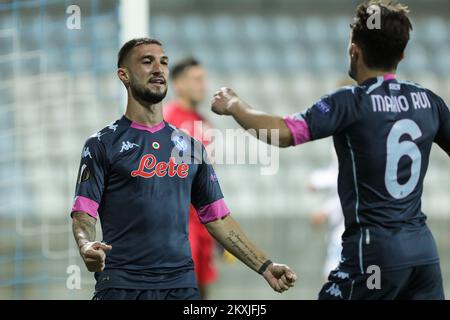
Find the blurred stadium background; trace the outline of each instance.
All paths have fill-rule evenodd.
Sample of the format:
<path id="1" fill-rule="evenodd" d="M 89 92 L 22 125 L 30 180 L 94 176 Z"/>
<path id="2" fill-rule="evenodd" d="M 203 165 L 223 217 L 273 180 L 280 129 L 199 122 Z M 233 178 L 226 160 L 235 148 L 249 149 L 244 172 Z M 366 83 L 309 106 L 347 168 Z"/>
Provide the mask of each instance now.
<path id="1" fill-rule="evenodd" d="M 85 269 L 74 243 L 69 217 L 81 149 L 87 137 L 121 115 L 123 109 L 122 88 L 115 76 L 117 51 L 122 43 L 120 29 L 134 20 L 133 16 L 120 20 L 121 2 L 112 0 L 71 1 L 43 0 L 2 1 L 0 6 L 0 299 L 91 299 L 95 280 Z M 189 55 L 197 56 L 208 70 L 211 95 L 220 86 L 231 86 L 248 102 L 265 110 L 283 115 L 305 109 L 323 94 L 334 89 L 347 72 L 347 41 L 353 8 L 360 1 L 340 0 L 151 0 L 148 11 L 150 36 L 161 39 L 172 62 Z M 260 176 L 260 165 L 218 165 L 217 169 L 225 196 L 232 211 L 252 239 L 276 260 L 292 265 L 300 277 L 297 287 L 283 295 L 274 294 L 263 280 L 239 263 L 229 264 L 218 258 L 217 262 L 221 275 L 211 291 L 211 299 L 315 299 L 322 284 L 322 266 L 325 255 L 325 228 L 313 230 L 308 217 L 331 195 L 310 193 L 305 186 L 310 171 L 330 164 L 331 139 L 304 146 L 281 151 L 279 173 L 271 176 Z M 405 0 L 412 10 L 414 28 L 406 59 L 400 66 L 399 77 L 417 82 L 429 87 L 450 102 L 450 0 Z M 450 297 L 450 179 L 448 157 L 435 146 L 425 186 L 423 205 L 439 247 L 447 297 Z M 81 30 L 66 29 L 66 8 L 73 3 L 81 8 Z M 81 289 L 70 290 L 66 288 L 67 267 L 78 264 L 82 271 Z M 232 120 L 214 116 L 205 103 L 203 111 L 218 128 L 238 128 Z"/>

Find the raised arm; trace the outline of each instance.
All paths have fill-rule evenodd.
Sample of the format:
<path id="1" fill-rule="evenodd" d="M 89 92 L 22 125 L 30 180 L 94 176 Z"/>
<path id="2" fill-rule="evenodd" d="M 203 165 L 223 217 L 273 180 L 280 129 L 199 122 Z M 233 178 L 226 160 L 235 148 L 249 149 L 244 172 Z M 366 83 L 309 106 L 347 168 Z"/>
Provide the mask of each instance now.
<path id="1" fill-rule="evenodd" d="M 214 97 L 211 103 L 212 111 L 220 115 L 231 115 L 243 128 L 247 130 L 251 129 L 255 130 L 258 138 L 261 139 L 260 130 L 263 129 L 267 130 L 267 141 L 263 140 L 265 142 L 281 147 L 288 147 L 294 144 L 294 141 L 291 132 L 282 117 L 272 115 L 253 109 L 246 103 L 240 99 L 234 91 L 229 88 L 223 88 L 215 93 Z M 272 137 L 272 132 L 270 132 L 275 129 L 279 133 L 277 138 Z"/>
<path id="2" fill-rule="evenodd" d="M 438 107 L 440 125 L 434 141 L 450 156 L 450 110 L 442 99 L 438 98 L 441 103 Z"/>
<path id="3" fill-rule="evenodd" d="M 112 249 L 112 246 L 106 244 L 95 240 L 96 232 L 95 226 L 96 224 L 96 219 L 91 216 L 87 213 L 78 211 L 72 213 L 72 227 L 75 240 L 79 249 L 80 254 L 89 271 L 94 272 L 102 271 L 105 266 L 106 253 Z"/>
<path id="4" fill-rule="evenodd" d="M 226 217 L 210 222 L 205 225 L 210 234 L 227 250 L 253 270 L 261 274 L 264 278 L 274 290 L 280 293 L 287 290 L 294 285 L 296 279 L 296 275 L 288 266 L 280 264 L 274 263 L 248 239 L 234 219 L 229 214 Z"/>
<path id="5" fill-rule="evenodd" d="M 223 88 L 215 94 L 211 104 L 212 111 L 221 115 L 232 115 L 239 124 L 246 129 L 254 129 L 258 135 L 260 129 L 269 129 L 268 135 L 270 139 L 270 144 L 282 147 L 287 147 L 293 145 L 300 145 L 312 141 L 343 133 L 355 123 L 364 113 L 360 111 L 360 107 L 357 88 L 350 86 L 340 88 L 334 92 L 323 96 L 313 105 L 302 112 L 296 112 L 290 115 L 283 117 L 270 115 L 253 109 L 239 98 L 230 88 Z M 270 129 L 277 129 L 276 133 L 279 135 L 279 140 L 272 136 Z M 263 137 L 257 136 L 260 140 L 265 141 Z"/>

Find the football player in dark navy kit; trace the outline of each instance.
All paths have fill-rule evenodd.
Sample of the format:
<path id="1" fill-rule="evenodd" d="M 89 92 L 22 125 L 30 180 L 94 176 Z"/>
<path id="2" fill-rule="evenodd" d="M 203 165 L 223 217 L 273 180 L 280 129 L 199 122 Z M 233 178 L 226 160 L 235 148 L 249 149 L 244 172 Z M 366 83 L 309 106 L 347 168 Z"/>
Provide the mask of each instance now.
<path id="1" fill-rule="evenodd" d="M 168 59 L 160 42 L 153 39 L 144 38 L 130 40 L 119 51 L 117 75 L 127 88 L 128 98 L 127 109 L 124 116 L 89 138 L 83 149 L 74 202 L 71 212 L 74 236 L 81 255 L 89 271 L 95 272 L 96 284 L 95 299 L 198 299 L 199 295 L 188 238 L 189 203 L 195 207 L 201 221 L 213 237 L 229 251 L 252 269 L 260 273 L 275 291 L 282 292 L 294 285 L 296 274 L 286 265 L 273 263 L 257 248 L 250 242 L 232 217 L 223 197 L 217 177 L 201 143 L 164 121 L 162 113 L 162 101 L 167 92 Z M 95 241 L 95 225 L 100 218 L 103 235 L 103 242 Z"/>
<path id="2" fill-rule="evenodd" d="M 332 136 L 339 161 L 338 190 L 345 218 L 345 231 L 342 236 L 343 248 L 339 267 L 330 273 L 329 279 L 320 292 L 319 299 L 444 299 L 443 286 L 437 249 L 432 235 L 426 224 L 426 217 L 421 208 L 421 197 L 432 144 L 437 143 L 446 153 L 450 153 L 450 112 L 443 100 L 431 91 L 411 82 L 398 80 L 395 75 L 398 63 L 402 60 L 412 26 L 407 16 L 408 8 L 400 4 L 372 1 L 357 7 L 352 28 L 349 50 L 350 60 L 350 75 L 359 85 L 345 87 L 323 97 L 309 109 L 283 118 L 256 111 L 246 104 L 230 88 L 223 88 L 214 95 L 211 109 L 218 114 L 232 115 L 239 124 L 247 129 L 278 129 L 280 141 L 270 141 L 277 146 L 286 147 Z M 369 5 L 378 5 L 381 22 L 381 29 L 369 28 Z M 370 276 L 379 270 L 379 286 Z"/>

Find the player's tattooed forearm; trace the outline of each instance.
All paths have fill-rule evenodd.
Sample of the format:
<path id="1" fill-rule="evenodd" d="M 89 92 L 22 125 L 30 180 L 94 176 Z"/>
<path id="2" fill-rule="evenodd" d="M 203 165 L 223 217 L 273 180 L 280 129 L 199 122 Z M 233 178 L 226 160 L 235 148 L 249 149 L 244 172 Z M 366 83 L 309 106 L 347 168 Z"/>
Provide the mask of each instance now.
<path id="1" fill-rule="evenodd" d="M 79 247 L 87 241 L 94 241 L 96 233 L 95 224 L 95 219 L 82 212 L 75 212 L 73 215 L 73 230 L 74 236 Z"/>
<path id="2" fill-rule="evenodd" d="M 233 248 L 240 254 L 241 258 L 248 261 L 253 267 L 257 268 L 260 264 L 264 262 L 261 257 L 260 257 L 248 246 L 246 242 L 242 240 L 239 234 L 232 230 L 228 232 L 228 237 L 225 239 L 231 246 Z"/>

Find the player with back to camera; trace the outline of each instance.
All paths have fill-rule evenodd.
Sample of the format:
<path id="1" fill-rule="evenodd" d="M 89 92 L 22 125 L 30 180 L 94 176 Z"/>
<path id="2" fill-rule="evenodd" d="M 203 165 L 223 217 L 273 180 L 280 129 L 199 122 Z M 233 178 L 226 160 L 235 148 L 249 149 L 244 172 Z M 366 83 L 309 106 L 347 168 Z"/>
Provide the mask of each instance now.
<path id="1" fill-rule="evenodd" d="M 230 214 L 221 192 L 217 177 L 201 143 L 164 121 L 162 111 L 162 101 L 166 95 L 168 86 L 168 59 L 160 42 L 153 39 L 144 38 L 130 40 L 119 50 L 117 75 L 127 89 L 128 101 L 125 115 L 89 138 L 84 145 L 76 189 L 76 195 L 71 212 L 74 236 L 81 255 L 89 271 L 95 272 L 96 288 L 94 299 L 200 299 L 198 291 L 188 238 L 189 203 L 193 204 L 200 219 L 212 236 L 229 251 L 253 270 L 261 274 L 275 291 L 282 292 L 294 285 L 297 276 L 288 266 L 274 263 L 250 242 Z M 103 242 L 95 241 L 95 226 L 98 217 L 101 221 Z"/>
<path id="2" fill-rule="evenodd" d="M 397 3 L 382 1 L 371 1 L 357 7 L 351 29 L 349 48 L 350 64 L 349 75 L 356 81 L 357 85 L 345 87 L 323 97 L 308 110 L 285 117 L 274 116 L 253 109 L 239 98 L 234 91 L 224 87 L 214 95 L 211 109 L 219 114 L 232 116 L 244 129 L 278 129 L 279 141 L 269 141 L 281 147 L 288 147 L 332 136 L 339 161 L 339 194 L 345 218 L 345 231 L 342 237 L 343 247 L 339 268 L 330 273 L 328 280 L 319 293 L 319 299 L 444 299 L 444 293 L 438 253 L 434 239 L 426 223 L 426 217 L 421 208 L 421 200 L 424 178 L 427 170 L 431 148 L 434 141 L 450 156 L 450 112 L 443 100 L 432 91 L 410 82 L 398 80 L 396 76 L 397 66 L 403 58 L 412 25 L 407 15 L 409 11 L 407 7 Z M 380 7 L 381 29 L 369 28 L 367 22 L 370 16 L 367 9 L 372 5 Z M 368 287 L 370 266 L 379 268 L 381 285 L 377 288 Z"/>

